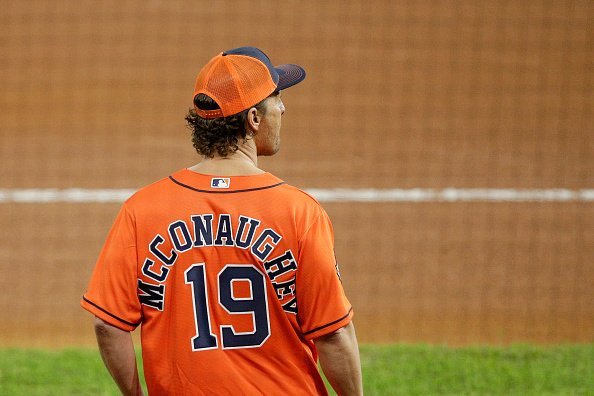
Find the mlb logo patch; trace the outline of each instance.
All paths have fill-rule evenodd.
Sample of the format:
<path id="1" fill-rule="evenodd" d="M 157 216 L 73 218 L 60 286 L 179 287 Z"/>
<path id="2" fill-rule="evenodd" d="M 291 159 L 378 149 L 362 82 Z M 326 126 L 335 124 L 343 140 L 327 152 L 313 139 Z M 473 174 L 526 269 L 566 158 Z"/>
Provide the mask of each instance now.
<path id="1" fill-rule="evenodd" d="M 211 183 L 211 188 L 229 188 L 230 184 L 230 178 L 212 178 Z"/>

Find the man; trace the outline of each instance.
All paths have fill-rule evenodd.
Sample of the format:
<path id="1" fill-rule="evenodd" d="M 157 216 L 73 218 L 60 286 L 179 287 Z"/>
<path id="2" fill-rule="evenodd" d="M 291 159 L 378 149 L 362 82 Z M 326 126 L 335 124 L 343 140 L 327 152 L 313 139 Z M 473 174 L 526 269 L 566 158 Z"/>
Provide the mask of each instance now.
<path id="1" fill-rule="evenodd" d="M 333 230 L 327 214 L 313 198 L 257 167 L 257 156 L 274 154 L 279 150 L 281 117 L 285 110 L 280 91 L 305 79 L 305 71 L 295 64 L 273 67 L 267 56 L 256 47 L 242 47 L 216 55 L 197 75 L 193 107 L 186 119 L 193 132 L 193 144 L 203 161 L 142 189 L 124 203 L 106 242 L 81 305 L 96 316 L 95 328 L 102 358 L 123 394 L 142 395 L 130 332 L 142 323 L 142 352 L 148 390 L 151 395 L 258 395 L 322 395 L 328 394 L 317 368 L 318 355 L 323 370 L 335 390 L 342 395 L 362 395 L 362 383 L 357 341 L 351 320 L 353 312 L 341 286 L 333 251 Z"/>

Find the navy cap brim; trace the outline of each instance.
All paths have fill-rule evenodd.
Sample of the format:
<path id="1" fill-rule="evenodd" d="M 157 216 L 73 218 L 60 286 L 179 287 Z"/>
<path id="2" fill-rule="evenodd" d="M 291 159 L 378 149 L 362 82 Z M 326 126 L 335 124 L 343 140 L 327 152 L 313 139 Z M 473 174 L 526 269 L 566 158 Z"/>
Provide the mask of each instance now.
<path id="1" fill-rule="evenodd" d="M 306 75 L 305 70 L 301 67 L 297 65 L 291 64 L 286 64 L 274 67 L 279 76 L 279 80 L 277 86 L 278 91 L 285 89 L 297 84 L 305 79 Z"/>

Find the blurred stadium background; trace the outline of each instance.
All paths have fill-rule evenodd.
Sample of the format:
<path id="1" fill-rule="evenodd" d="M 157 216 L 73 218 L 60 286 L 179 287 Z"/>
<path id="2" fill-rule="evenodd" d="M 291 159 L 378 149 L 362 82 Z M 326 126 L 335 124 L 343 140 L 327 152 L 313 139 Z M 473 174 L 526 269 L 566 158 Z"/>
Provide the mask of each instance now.
<path id="1" fill-rule="evenodd" d="M 0 346 L 66 346 L 94 344 L 90 315 L 78 307 L 96 258 L 119 207 L 120 202 L 43 202 L 43 189 L 135 189 L 198 161 L 183 120 L 189 107 L 195 75 L 206 61 L 222 50 L 244 45 L 260 46 L 275 63 L 298 63 L 308 70 L 306 82 L 286 92 L 281 153 L 261 161 L 263 168 L 304 189 L 405 189 L 455 189 L 460 194 L 478 189 L 508 189 L 508 193 L 491 198 L 416 199 L 414 191 L 405 198 L 380 202 L 323 201 L 336 227 L 336 251 L 347 292 L 355 308 L 355 321 L 361 342 L 419 342 L 460 344 L 528 342 L 532 343 L 594 342 L 594 118 L 594 3 L 590 1 L 429 1 L 180 1 L 10 1 L 2 0 L 0 16 L 0 336 Z M 538 196 L 521 200 L 525 191 Z"/>

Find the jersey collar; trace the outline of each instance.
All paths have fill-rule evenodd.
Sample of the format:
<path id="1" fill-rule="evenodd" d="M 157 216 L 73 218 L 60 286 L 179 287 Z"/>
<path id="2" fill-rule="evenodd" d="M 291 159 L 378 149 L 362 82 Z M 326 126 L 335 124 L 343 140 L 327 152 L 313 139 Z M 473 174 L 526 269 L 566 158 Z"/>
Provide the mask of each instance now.
<path id="1" fill-rule="evenodd" d="M 182 169 L 169 176 L 169 179 L 177 185 L 199 192 L 214 193 L 232 193 L 245 192 L 271 188 L 284 184 L 286 182 L 267 172 L 256 175 L 237 176 L 215 175 L 209 175 L 198 173 L 188 169 Z"/>

